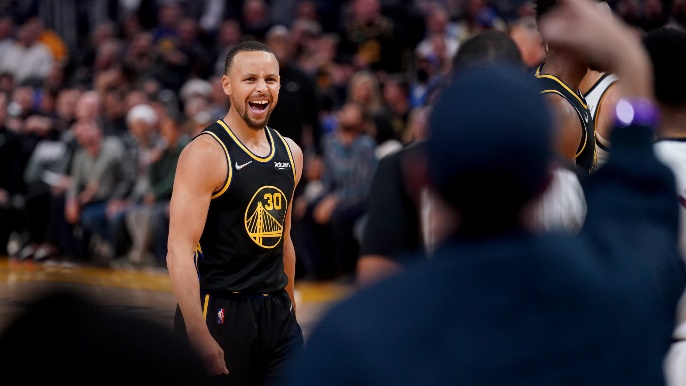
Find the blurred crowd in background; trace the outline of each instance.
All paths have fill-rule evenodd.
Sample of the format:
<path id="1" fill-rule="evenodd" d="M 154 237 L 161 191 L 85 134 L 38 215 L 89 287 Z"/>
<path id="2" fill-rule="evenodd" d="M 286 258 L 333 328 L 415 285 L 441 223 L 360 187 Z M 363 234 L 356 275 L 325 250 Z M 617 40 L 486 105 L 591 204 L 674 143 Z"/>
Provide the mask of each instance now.
<path id="1" fill-rule="evenodd" d="M 183 147 L 207 126 L 226 115 L 230 103 L 222 88 L 225 56 L 233 45 L 244 40 L 261 40 L 272 48 L 280 62 L 281 92 L 269 125 L 299 144 L 305 152 L 305 170 L 293 202 L 293 235 L 301 277 L 327 279 L 354 273 L 360 221 L 378 160 L 410 143 L 426 138 L 426 111 L 447 73 L 462 42 L 485 30 L 499 30 L 509 35 L 519 47 L 526 67 L 536 68 L 546 56 L 530 2 L 516 7 L 509 0 L 349 0 L 249 0 L 237 1 L 209 0 L 0 0 L 0 254 L 37 260 L 58 258 L 118 267 L 165 267 L 169 206 L 177 160 Z M 609 2 L 614 11 L 640 33 L 668 24 L 686 29 L 686 0 L 621 0 Z"/>

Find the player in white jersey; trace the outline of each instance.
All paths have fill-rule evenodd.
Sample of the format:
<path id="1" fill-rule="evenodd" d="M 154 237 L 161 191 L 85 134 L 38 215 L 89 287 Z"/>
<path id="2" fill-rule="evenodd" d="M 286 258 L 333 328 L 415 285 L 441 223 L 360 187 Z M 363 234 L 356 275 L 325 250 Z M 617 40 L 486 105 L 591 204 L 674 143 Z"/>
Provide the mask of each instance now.
<path id="1" fill-rule="evenodd" d="M 662 118 L 661 124 L 657 133 L 658 139 L 654 146 L 657 157 L 673 170 L 675 175 L 680 211 L 680 236 L 679 240 L 682 257 L 686 256 L 686 92 L 686 77 L 682 69 L 686 67 L 686 32 L 669 28 L 663 28 L 652 32 L 647 35 L 644 42 L 653 62 L 655 86 L 655 95 L 659 105 Z M 675 341 L 665 361 L 665 376 L 668 386 L 686 386 L 686 295 L 682 297 L 677 315 L 677 325 L 673 337 Z"/>
<path id="2" fill-rule="evenodd" d="M 587 103 L 595 124 L 596 138 L 597 166 L 600 167 L 606 162 L 609 156 L 610 146 L 610 133 L 613 126 L 614 106 L 619 95 L 617 86 L 618 79 L 616 75 L 589 70 L 580 87 Z"/>

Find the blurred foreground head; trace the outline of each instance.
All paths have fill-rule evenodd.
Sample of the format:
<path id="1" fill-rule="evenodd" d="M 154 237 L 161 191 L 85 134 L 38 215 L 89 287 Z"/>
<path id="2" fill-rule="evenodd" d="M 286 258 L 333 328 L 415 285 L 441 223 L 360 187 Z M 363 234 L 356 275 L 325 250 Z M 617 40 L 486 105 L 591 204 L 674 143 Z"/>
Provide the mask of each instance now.
<path id="1" fill-rule="evenodd" d="M 430 121 L 431 136 L 428 142 L 429 178 L 446 202 L 457 210 L 459 217 L 459 232 L 466 235 L 480 235 L 501 232 L 519 227 L 523 206 L 545 189 L 548 177 L 552 120 L 542 97 L 527 81 L 523 74 L 512 67 L 491 66 L 465 68 L 456 75 L 453 81 L 445 90 L 434 109 Z"/>
<path id="2" fill-rule="evenodd" d="M 57 384 L 63 381 L 71 385 L 121 385 L 125 384 L 174 385 L 202 385 L 209 384 L 202 367 L 186 346 L 177 342 L 171 333 L 147 321 L 111 313 L 73 295 L 58 293 L 36 302 L 7 329 L 0 339 L 0 361 L 5 379 L 21 379 L 24 384 Z"/>

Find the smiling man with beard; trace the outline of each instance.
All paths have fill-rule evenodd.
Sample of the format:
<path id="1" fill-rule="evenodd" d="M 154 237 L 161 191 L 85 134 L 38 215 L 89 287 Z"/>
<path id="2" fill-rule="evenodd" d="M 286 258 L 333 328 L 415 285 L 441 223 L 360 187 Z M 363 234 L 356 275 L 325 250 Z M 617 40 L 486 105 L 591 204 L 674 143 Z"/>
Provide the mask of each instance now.
<path id="1" fill-rule="evenodd" d="M 183 150 L 178 163 L 171 204 L 167 262 L 178 305 L 175 320 L 175 330 L 187 339 L 202 357 L 211 372 L 225 377 L 224 381 L 233 385 L 272 384 L 280 381 L 289 362 L 303 346 L 302 332 L 296 320 L 293 293 L 295 254 L 290 236 L 291 202 L 294 189 L 301 176 L 303 158 L 301 149 L 290 139 L 282 137 L 277 131 L 265 126 L 278 100 L 280 86 L 279 65 L 273 52 L 264 44 L 250 41 L 236 45 L 227 55 L 222 81 L 224 92 L 230 97 L 231 106 L 226 116 L 206 128 Z"/>

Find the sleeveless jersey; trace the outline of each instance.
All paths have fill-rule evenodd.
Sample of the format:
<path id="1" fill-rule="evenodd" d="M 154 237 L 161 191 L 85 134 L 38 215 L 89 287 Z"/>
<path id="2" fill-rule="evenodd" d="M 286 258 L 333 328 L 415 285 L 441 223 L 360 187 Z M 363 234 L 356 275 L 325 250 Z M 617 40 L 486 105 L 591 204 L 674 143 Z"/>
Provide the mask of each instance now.
<path id="1" fill-rule="evenodd" d="M 618 81 L 617 75 L 611 74 L 603 74 L 600 78 L 588 91 L 584 96 L 587 103 L 595 124 L 604 97 L 610 87 Z M 609 156 L 610 143 L 608 139 L 604 138 L 596 131 L 597 159 L 598 166 L 602 166 L 607 160 Z"/>
<path id="2" fill-rule="evenodd" d="M 587 104 L 584 98 L 578 90 L 575 92 L 556 76 L 543 73 L 541 70 L 544 64 L 541 64 L 536 70 L 534 75 L 542 94 L 558 94 L 567 100 L 575 109 L 581 122 L 582 130 L 582 135 L 575 157 L 577 166 L 587 173 L 593 172 L 596 167 L 596 152 L 595 125 Z"/>
<path id="3" fill-rule="evenodd" d="M 205 129 L 200 135 L 208 135 L 218 142 L 225 152 L 228 165 L 228 175 L 221 189 L 213 193 L 203 233 L 195 252 L 195 262 L 202 293 L 211 294 L 233 293 L 270 294 L 284 289 L 288 281 L 283 264 L 283 236 L 287 209 L 295 187 L 296 170 L 291 151 L 286 141 L 277 131 L 266 127 L 264 132 L 270 143 L 270 153 L 265 157 L 256 156 L 243 144 L 223 121 L 219 120 Z"/>

